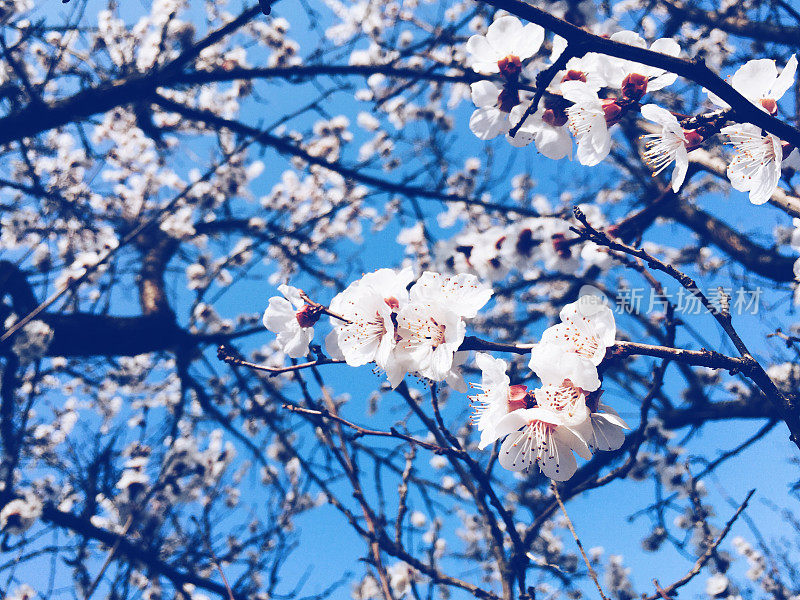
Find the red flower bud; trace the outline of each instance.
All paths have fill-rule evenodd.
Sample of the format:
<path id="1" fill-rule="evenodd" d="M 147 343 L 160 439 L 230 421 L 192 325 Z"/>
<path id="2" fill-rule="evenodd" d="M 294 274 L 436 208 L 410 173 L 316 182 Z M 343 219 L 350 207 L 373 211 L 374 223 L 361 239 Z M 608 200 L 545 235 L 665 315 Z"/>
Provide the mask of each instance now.
<path id="1" fill-rule="evenodd" d="M 618 122 L 623 113 L 623 108 L 612 99 L 603 100 L 603 111 L 607 125 L 610 126 Z"/>
<path id="2" fill-rule="evenodd" d="M 562 258 L 566 259 L 571 257 L 570 244 L 566 237 L 563 233 L 556 233 L 551 238 L 553 247 L 558 255 Z"/>
<path id="3" fill-rule="evenodd" d="M 508 406 L 509 412 L 520 409 L 529 408 L 527 399 L 528 393 L 526 385 L 511 385 L 509 388 Z"/>
<path id="4" fill-rule="evenodd" d="M 498 97 L 499 110 L 503 112 L 510 113 L 515 106 L 520 103 L 519 93 L 517 89 L 512 87 L 504 87 Z"/>
<path id="5" fill-rule="evenodd" d="M 704 136 L 696 130 L 684 130 L 684 136 L 686 140 L 686 146 L 687 150 L 693 150 L 697 148 L 701 145 L 704 140 Z"/>

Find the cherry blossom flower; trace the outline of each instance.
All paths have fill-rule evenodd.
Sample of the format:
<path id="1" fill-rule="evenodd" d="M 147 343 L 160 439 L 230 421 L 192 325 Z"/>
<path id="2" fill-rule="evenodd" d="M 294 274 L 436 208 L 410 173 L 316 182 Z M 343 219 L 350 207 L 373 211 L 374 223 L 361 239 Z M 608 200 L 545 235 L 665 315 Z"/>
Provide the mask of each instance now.
<path id="1" fill-rule="evenodd" d="M 500 87 L 490 81 L 480 81 L 471 84 L 471 96 L 474 103 L 478 108 L 472 114 L 469 124 L 470 129 L 480 140 L 489 140 L 508 132 L 511 127 L 509 116 L 512 109 L 520 103 L 520 98 L 518 90 L 512 86 Z"/>
<path id="2" fill-rule="evenodd" d="M 314 332 L 313 327 L 319 317 L 319 313 L 315 314 L 301 297 L 299 289 L 283 284 L 278 289 L 284 297 L 272 297 L 263 316 L 263 324 L 270 331 L 277 334 L 277 342 L 285 354 L 291 358 L 300 358 L 307 355 L 309 343 L 313 338 Z"/>
<path id="3" fill-rule="evenodd" d="M 568 379 L 557 385 L 545 385 L 533 391 L 537 406 L 557 412 L 566 426 L 573 427 L 583 423 L 590 417 L 586 402 L 586 394 L 581 388 L 577 387 Z"/>
<path id="4" fill-rule="evenodd" d="M 556 481 L 565 481 L 573 475 L 577 468 L 577 463 L 572 451 L 587 459 L 591 457 L 587 443 L 565 424 L 563 414 L 547 408 L 535 407 L 512 411 L 500 420 L 494 431 L 497 437 L 507 436 L 501 446 L 499 454 L 499 462 L 506 469 L 519 472 L 528 473 L 534 464 L 538 464 L 541 471 L 547 476 Z"/>
<path id="5" fill-rule="evenodd" d="M 394 388 L 406 372 L 416 373 L 434 381 L 441 381 L 446 379 L 452 369 L 454 356 L 464 339 L 466 331 L 466 325 L 458 313 L 435 301 L 412 301 L 400 310 L 397 317 L 398 350 L 395 354 L 391 372 L 386 370 L 391 384 Z"/>
<path id="6" fill-rule="evenodd" d="M 396 321 L 399 309 L 409 301 L 407 287 L 413 278 L 412 268 L 406 268 L 397 273 L 391 269 L 381 269 L 365 275 L 360 279 L 352 283 L 343 291 L 333 298 L 329 307 L 331 311 L 347 319 L 349 323 L 331 316 L 332 334 L 325 343 L 332 355 L 337 352 L 331 349 L 334 344 L 349 366 L 360 366 L 374 361 L 380 367 L 388 371 L 392 369 L 392 354 L 397 342 Z"/>
<path id="7" fill-rule="evenodd" d="M 620 58 L 603 56 L 601 62 L 604 78 L 608 86 L 614 88 L 622 90 L 624 96 L 632 100 L 639 100 L 648 91 L 656 91 L 674 83 L 677 78 L 676 74 L 668 72 L 660 68 L 651 66 Z M 676 41 L 670 38 L 659 38 L 652 43 L 649 50 L 672 56 L 678 56 L 680 52 L 680 47 Z M 611 35 L 610 40 L 641 48 L 648 48 L 645 40 L 638 34 L 632 31 L 621 31 Z"/>
<path id="8" fill-rule="evenodd" d="M 739 68 L 730 79 L 729 84 L 746 98 L 770 114 L 775 114 L 777 110 L 777 102 L 793 84 L 797 67 L 797 60 L 794 53 L 787 62 L 782 72 L 778 75 L 775 61 L 771 59 L 762 59 L 750 60 Z M 712 92 L 707 91 L 709 100 L 716 105 L 723 108 L 730 108 L 729 104 Z"/>
<path id="9" fill-rule="evenodd" d="M 595 91 L 587 83 L 577 80 L 563 82 L 561 86 L 563 97 L 574 104 L 565 110 L 569 121 L 569 126 L 578 144 L 577 156 L 580 163 L 586 166 L 594 166 L 603 160 L 610 152 L 611 144 L 611 137 L 608 129 L 611 124 L 615 123 L 622 113 L 622 109 L 612 100 L 601 100 Z"/>
<path id="10" fill-rule="evenodd" d="M 780 180 L 783 155 L 781 141 L 775 136 L 769 133 L 763 136 L 760 128 L 751 124 L 737 124 L 722 128 L 720 132 L 728 136 L 735 149 L 735 155 L 727 169 L 727 174 L 733 188 L 740 191 L 749 193 L 750 202 L 757 205 L 765 204 L 775 191 Z"/>
<path id="11" fill-rule="evenodd" d="M 644 161 L 654 170 L 653 176 L 658 175 L 673 162 L 675 163 L 671 179 L 671 185 L 674 192 L 678 191 L 684 180 L 689 167 L 688 151 L 697 147 L 702 141 L 702 136 L 693 130 L 689 131 L 683 129 L 674 115 L 667 110 L 654 104 L 648 104 L 641 107 L 641 114 L 647 119 L 656 123 L 662 127 L 661 132 L 642 136 L 645 141 Z"/>
<path id="12" fill-rule="evenodd" d="M 486 353 L 477 353 L 475 359 L 477 366 L 481 369 L 482 379 L 480 384 L 472 384 L 475 388 L 480 389 L 481 393 L 470 397 L 474 411 L 473 420 L 481 434 L 479 449 L 483 449 L 498 437 L 494 431 L 498 422 L 508 413 L 521 408 L 531 408 L 533 404 L 528 401 L 527 387 L 523 385 L 510 385 L 510 380 L 506 373 L 507 363 Z"/>
<path id="13" fill-rule="evenodd" d="M 545 330 L 540 341 L 532 350 L 529 365 L 545 385 L 558 385 L 565 380 L 569 380 L 576 386 L 587 391 L 595 391 L 600 384 L 596 369 L 605 356 L 606 349 L 613 344 L 616 333 L 615 321 L 611 309 L 593 296 L 583 296 L 577 301 L 565 306 L 560 313 L 561 323 Z"/>
<path id="14" fill-rule="evenodd" d="M 471 66 L 477 73 L 488 74 L 500 73 L 508 77 L 518 77 L 521 61 L 531 57 L 539 50 L 544 39 L 544 29 L 539 25 L 530 23 L 523 26 L 519 19 L 513 16 L 504 16 L 497 19 L 489 26 L 486 35 L 477 34 L 470 37 L 466 45 L 466 50 L 471 56 Z"/>

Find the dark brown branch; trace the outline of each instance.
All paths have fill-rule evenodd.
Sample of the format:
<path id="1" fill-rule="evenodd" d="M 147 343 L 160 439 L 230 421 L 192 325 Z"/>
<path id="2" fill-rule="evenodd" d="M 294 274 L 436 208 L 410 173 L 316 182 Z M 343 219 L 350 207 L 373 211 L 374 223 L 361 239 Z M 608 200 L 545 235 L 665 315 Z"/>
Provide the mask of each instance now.
<path id="1" fill-rule="evenodd" d="M 528 21 L 536 23 L 566 39 L 570 45 L 576 45 L 581 53 L 595 52 L 660 68 L 683 77 L 713 92 L 730 105 L 734 111 L 736 120 L 751 123 L 796 146 L 800 146 L 800 130 L 766 113 L 748 100 L 709 68 L 701 61 L 683 59 L 617 42 L 591 33 L 554 16 L 521 0 L 484 0 L 486 4 L 499 8 Z"/>

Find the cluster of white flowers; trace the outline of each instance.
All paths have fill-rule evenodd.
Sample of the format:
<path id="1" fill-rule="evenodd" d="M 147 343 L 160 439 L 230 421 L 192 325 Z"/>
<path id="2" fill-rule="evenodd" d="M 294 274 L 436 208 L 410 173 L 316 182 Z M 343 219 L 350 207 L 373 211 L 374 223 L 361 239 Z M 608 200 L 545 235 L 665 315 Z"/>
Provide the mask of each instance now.
<path id="1" fill-rule="evenodd" d="M 466 319 L 474 318 L 491 297 L 493 290 L 481 284 L 474 275 L 460 275 L 447 278 L 438 273 L 427 271 L 408 289 L 413 279 L 412 269 L 408 268 L 398 271 L 381 269 L 365 275 L 334 297 L 326 311 L 330 316 L 332 330 L 325 340 L 325 346 L 331 357 L 345 361 L 349 366 L 361 366 L 373 362 L 386 373 L 392 387 L 396 387 L 408 372 L 435 381 L 447 381 L 457 389 L 465 389 L 458 367 L 466 358 L 466 352 L 457 352 L 466 335 Z M 263 317 L 264 326 L 278 335 L 278 342 L 289 357 L 298 358 L 307 355 L 314 332 L 313 328 L 323 311 L 323 307 L 307 303 L 300 291 L 290 286 L 282 285 L 279 289 L 286 298 L 272 297 Z"/>
<path id="2" fill-rule="evenodd" d="M 17 498 L 7 503 L 0 512 L 0 531 L 13 535 L 21 535 L 26 531 L 38 520 L 42 513 L 42 505 L 41 501 L 33 491 L 29 489 L 23 497 Z"/>
<path id="3" fill-rule="evenodd" d="M 523 385 L 511 385 L 505 361 L 480 352 L 475 359 L 482 372 L 481 394 L 474 396 L 477 427 L 481 432 L 480 449 L 505 436 L 499 455 L 500 464 L 509 470 L 527 472 L 537 463 L 543 473 L 554 480 L 563 481 L 569 479 L 578 467 L 573 451 L 584 458 L 590 458 L 592 450 L 615 450 L 622 445 L 627 426 L 615 411 L 599 401 L 601 383 L 596 370 L 614 340 L 616 328 L 612 311 L 595 296 L 587 295 L 563 308 L 560 315 L 561 323 L 547 329 L 532 350 L 529 366 L 540 379 L 543 387 L 530 391 Z"/>
<path id="4" fill-rule="evenodd" d="M 515 16 L 501 16 L 490 25 L 485 35 L 474 34 L 466 44 L 473 70 L 486 75 L 499 74 L 503 82 L 481 81 L 471 84 L 472 100 L 477 107 L 469 122 L 470 129 L 484 141 L 504 134 L 511 145 L 521 147 L 534 143 L 540 153 L 554 160 L 572 156 L 572 134 L 577 144 L 577 157 L 582 165 L 595 166 L 608 156 L 611 149 L 611 127 L 625 115 L 638 110 L 645 119 L 654 123 L 653 132 L 644 135 L 643 158 L 657 175 L 674 163 L 671 184 L 676 193 L 685 179 L 689 163 L 688 153 L 717 133 L 723 133 L 735 149 L 726 173 L 734 189 L 748 193 L 752 204 L 762 204 L 768 201 L 777 188 L 783 165 L 795 168 L 800 162 L 798 150 L 755 125 L 735 123 L 721 128 L 713 123 L 716 119 L 698 120 L 675 114 L 655 104 L 639 104 L 645 94 L 662 89 L 676 81 L 676 75 L 655 67 L 595 53 L 570 58 L 552 80 L 541 103 L 532 114 L 527 114 L 532 95 L 520 77 L 533 82 L 536 74 L 532 64 L 522 64 L 538 52 L 544 40 L 544 29 L 534 24 L 523 25 Z M 746 62 L 730 79 L 731 86 L 764 111 L 773 115 L 777 113 L 778 101 L 794 83 L 797 61 L 793 54 L 779 75 L 773 59 L 759 59 Z M 640 48 L 647 48 L 647 42 L 633 31 L 620 31 L 609 36 L 611 40 Z M 675 57 L 681 53 L 677 41 L 661 37 L 650 45 L 650 50 Z M 552 42 L 551 65 L 566 50 L 567 42 L 556 35 Z M 724 110 L 731 107 L 714 93 L 707 92 L 710 103 Z"/>
<path id="5" fill-rule="evenodd" d="M 426 270 L 414 284 L 411 268 L 401 270 L 381 269 L 363 276 L 332 299 L 329 308 L 311 301 L 302 291 L 284 284 L 279 289 L 284 297 L 272 297 L 262 319 L 265 327 L 278 335 L 277 343 L 292 359 L 307 356 L 315 326 L 322 314 L 329 314 L 332 329 L 325 342 L 328 355 L 355 367 L 373 363 L 386 372 L 391 386 L 396 387 L 408 372 L 432 381 L 446 381 L 457 390 L 465 391 L 459 366 L 465 362 L 468 353 L 459 350 L 466 336 L 466 319 L 474 318 L 491 297 L 492 289 L 479 283 L 475 275 L 461 274 L 449 278 Z M 479 449 L 505 437 L 500 453 L 500 463 L 509 470 L 527 472 L 535 463 L 551 479 L 562 481 L 572 476 L 578 466 L 573 451 L 588 459 L 593 450 L 614 450 L 622 446 L 626 424 L 613 409 L 599 402 L 601 381 L 597 369 L 615 338 L 616 327 L 612 311 L 597 296 L 587 295 L 561 309 L 561 323 L 545 330 L 539 343 L 532 348 L 529 366 L 539 378 L 543 386 L 531 392 L 523 385 L 511 385 L 505 361 L 485 353 L 478 353 L 475 360 L 482 373 L 481 394 L 472 397 L 476 410 L 474 419 L 481 434 Z"/>

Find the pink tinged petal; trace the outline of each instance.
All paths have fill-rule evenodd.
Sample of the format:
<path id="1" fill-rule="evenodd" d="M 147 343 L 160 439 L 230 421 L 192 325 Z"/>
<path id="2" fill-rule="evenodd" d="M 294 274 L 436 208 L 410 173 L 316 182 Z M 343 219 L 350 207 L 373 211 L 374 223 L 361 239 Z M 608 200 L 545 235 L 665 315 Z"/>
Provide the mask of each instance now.
<path id="1" fill-rule="evenodd" d="M 688 153 L 686 149 L 685 145 L 680 145 L 677 150 L 675 160 L 675 166 L 672 175 L 671 182 L 673 192 L 677 193 L 685 179 L 689 165 Z"/>
<path id="2" fill-rule="evenodd" d="M 749 61 L 737 70 L 730 80 L 730 84 L 739 92 L 747 98 L 752 100 L 764 97 L 777 78 L 777 70 L 774 59 L 757 59 Z"/>
<path id="3" fill-rule="evenodd" d="M 558 429 L 553 436 L 552 442 L 547 450 L 541 453 L 538 460 L 540 468 L 544 475 L 555 481 L 565 481 L 572 477 L 577 469 L 577 463 L 575 458 L 569 445 L 562 439 L 563 431 Z"/>
<path id="4" fill-rule="evenodd" d="M 472 35 L 467 42 L 466 47 L 467 52 L 471 55 L 471 67 L 477 72 L 485 74 L 490 74 L 499 72 L 497 62 L 500 58 L 485 36 L 481 35 Z"/>
<path id="5" fill-rule="evenodd" d="M 541 26 L 533 23 L 529 23 L 523 27 L 514 44 L 509 53 L 515 55 L 522 60 L 529 58 L 538 52 L 544 39 L 545 31 Z"/>
<path id="6" fill-rule="evenodd" d="M 475 110 L 470 119 L 469 126 L 471 131 L 481 140 L 489 140 L 507 132 L 511 126 L 506 114 L 496 108 L 488 107 Z"/>
<path id="7" fill-rule="evenodd" d="M 497 104 L 499 95 L 502 89 L 490 81 L 478 81 L 470 85 L 471 93 L 471 98 L 474 104 L 478 107 L 493 107 Z"/>
<path id="8" fill-rule="evenodd" d="M 489 27 L 486 34 L 486 38 L 500 59 L 512 53 L 514 43 L 520 35 L 523 29 L 522 23 L 517 17 L 511 16 L 504 16 L 494 21 Z"/>
<path id="9" fill-rule="evenodd" d="M 782 71 L 767 93 L 766 97 L 775 100 L 779 100 L 794 83 L 798 62 L 796 56 L 793 54 L 790 58 Z"/>

